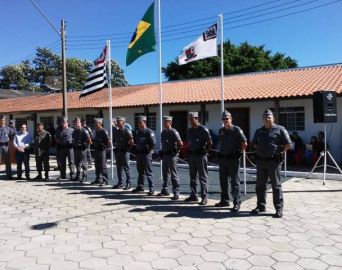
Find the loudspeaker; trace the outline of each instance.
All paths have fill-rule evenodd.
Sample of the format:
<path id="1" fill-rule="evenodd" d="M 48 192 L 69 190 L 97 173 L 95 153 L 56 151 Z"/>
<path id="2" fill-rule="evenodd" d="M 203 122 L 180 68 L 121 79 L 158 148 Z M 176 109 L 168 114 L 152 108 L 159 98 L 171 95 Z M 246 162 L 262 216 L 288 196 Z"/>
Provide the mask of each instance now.
<path id="1" fill-rule="evenodd" d="M 330 91 L 317 91 L 313 93 L 313 105 L 314 123 L 333 123 L 337 122 L 337 106 L 336 93 L 337 92 L 333 91 L 328 90 Z"/>

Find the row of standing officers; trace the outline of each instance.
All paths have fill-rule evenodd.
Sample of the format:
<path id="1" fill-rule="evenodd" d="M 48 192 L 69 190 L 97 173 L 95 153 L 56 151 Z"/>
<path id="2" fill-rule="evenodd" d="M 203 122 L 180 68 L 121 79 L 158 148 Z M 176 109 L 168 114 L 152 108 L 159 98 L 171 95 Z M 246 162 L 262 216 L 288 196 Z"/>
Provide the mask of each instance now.
<path id="1" fill-rule="evenodd" d="M 96 179 L 90 184 L 108 184 L 108 179 L 106 163 L 106 150 L 112 145 L 107 132 L 103 127 L 103 119 L 95 118 L 95 133 L 92 137 L 89 130 L 82 126 L 80 117 L 74 120 L 74 129 L 69 127 L 66 119 L 62 119 L 56 131 L 57 159 L 62 179 L 66 178 L 66 159 L 68 159 L 70 170 L 70 180 L 86 181 L 86 156 L 91 142 L 93 142 Z M 283 197 L 280 176 L 280 165 L 282 161 L 283 152 L 290 148 L 291 140 L 285 128 L 274 123 L 274 117 L 272 111 L 268 109 L 263 114 L 264 125 L 255 132 L 252 142 L 256 149 L 257 177 L 256 181 L 257 207 L 250 212 L 254 214 L 259 214 L 266 211 L 266 192 L 268 179 L 270 179 L 273 191 L 273 203 L 276 210 L 274 217 L 283 217 Z M 113 127 L 113 143 L 117 170 L 118 182 L 113 188 L 127 190 L 132 188 L 130 166 L 129 161 L 131 152 L 135 153 L 138 176 L 137 186 L 132 190 L 133 193 L 144 192 L 144 179 L 147 178 L 149 190 L 148 195 L 154 195 L 154 182 L 152 168 L 152 154 L 156 144 L 155 133 L 146 126 L 146 116 L 140 115 L 138 119 L 138 127 L 134 135 L 126 124 L 124 117 L 117 117 L 117 125 Z M 232 123 L 232 115 L 227 111 L 223 111 L 222 116 L 223 127 L 219 129 L 218 135 L 219 141 L 218 157 L 219 163 L 219 177 L 221 189 L 221 200 L 214 205 L 218 207 L 229 207 L 229 181 L 233 202 L 232 212 L 239 211 L 241 203 L 239 169 L 241 156 L 247 145 L 247 140 L 241 128 Z M 208 196 L 208 155 L 212 146 L 212 141 L 208 129 L 199 123 L 198 112 L 189 112 L 190 127 L 187 136 L 189 151 L 190 196 L 185 199 L 186 202 L 197 202 L 201 205 L 206 205 Z M 159 153 L 162 161 L 162 168 L 163 184 L 161 192 L 156 196 L 166 196 L 170 195 L 168 187 L 171 179 L 173 195 L 171 199 L 178 200 L 180 188 L 177 165 L 179 150 L 183 145 L 178 131 L 172 127 L 172 116 L 163 116 L 164 128 L 161 134 L 161 149 Z M 42 178 L 41 172 L 44 165 L 47 180 L 49 170 L 48 159 L 49 133 L 43 129 L 43 123 L 38 123 L 35 141 L 35 152 L 38 174 L 37 178 Z M 5 144 L 1 134 L 0 141 L 1 150 Z M 200 202 L 198 192 L 198 183 L 200 187 Z M 1 125 L 0 132 L 3 132 Z"/>

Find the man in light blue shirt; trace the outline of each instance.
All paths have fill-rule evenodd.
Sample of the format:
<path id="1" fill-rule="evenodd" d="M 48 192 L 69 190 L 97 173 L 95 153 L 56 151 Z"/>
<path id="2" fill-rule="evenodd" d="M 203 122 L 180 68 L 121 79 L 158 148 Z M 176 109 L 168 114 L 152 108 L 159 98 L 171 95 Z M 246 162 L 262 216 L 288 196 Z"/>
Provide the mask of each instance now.
<path id="1" fill-rule="evenodd" d="M 31 145 L 32 141 L 32 137 L 27 131 L 27 129 L 26 124 L 22 124 L 20 128 L 20 130 L 15 136 L 13 142 L 14 148 L 15 146 L 16 154 L 15 154 L 17 165 L 17 179 L 20 180 L 22 179 L 22 163 L 24 163 L 26 180 L 30 180 L 30 174 L 29 176 L 30 171 L 29 164 L 29 148 Z"/>

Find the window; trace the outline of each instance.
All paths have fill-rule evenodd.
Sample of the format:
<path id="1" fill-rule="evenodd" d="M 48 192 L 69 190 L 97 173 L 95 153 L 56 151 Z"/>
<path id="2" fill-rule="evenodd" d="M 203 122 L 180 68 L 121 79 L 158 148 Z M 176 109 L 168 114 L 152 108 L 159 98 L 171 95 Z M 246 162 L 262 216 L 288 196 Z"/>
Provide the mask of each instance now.
<path id="1" fill-rule="evenodd" d="M 54 127 L 54 117 L 52 116 L 45 116 L 43 117 L 44 116 L 40 117 L 40 123 L 41 121 L 44 125 L 45 129 L 49 129 L 50 126 Z"/>
<path id="2" fill-rule="evenodd" d="M 139 127 L 138 126 L 138 124 L 137 117 L 140 115 L 146 115 L 147 117 L 147 127 L 155 131 L 156 129 L 157 122 L 157 118 L 156 113 L 152 112 L 154 113 L 143 114 L 145 113 L 135 113 L 135 121 L 134 119 L 135 128 Z"/>
<path id="3" fill-rule="evenodd" d="M 98 118 L 98 115 L 86 115 L 85 120 L 86 118 L 86 124 L 91 130 L 95 130 L 95 122 L 94 118 Z"/>
<path id="4" fill-rule="evenodd" d="M 290 131 L 304 131 L 305 129 L 305 118 L 304 107 L 286 107 L 284 108 L 280 108 L 279 115 L 279 124 L 284 126 L 285 127 Z"/>
<path id="5" fill-rule="evenodd" d="M 22 124 L 23 126 L 23 124 L 27 125 L 27 118 L 16 118 L 15 120 L 15 124 L 14 122 L 16 130 L 19 130 Z"/>

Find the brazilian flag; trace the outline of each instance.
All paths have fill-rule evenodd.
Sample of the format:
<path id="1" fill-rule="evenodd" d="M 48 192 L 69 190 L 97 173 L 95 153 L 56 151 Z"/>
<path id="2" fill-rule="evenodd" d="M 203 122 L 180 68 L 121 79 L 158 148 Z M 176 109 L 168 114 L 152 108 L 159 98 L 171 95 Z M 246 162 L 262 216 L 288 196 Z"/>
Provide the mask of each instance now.
<path id="1" fill-rule="evenodd" d="M 154 1 L 146 12 L 141 20 L 138 24 L 132 37 L 130 43 L 128 47 L 126 58 L 126 64 L 127 66 L 134 62 L 136 59 L 145 54 L 156 50 L 155 46 L 156 44 L 154 26 Z"/>

